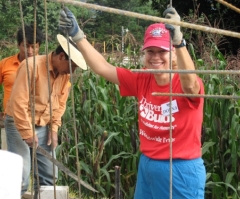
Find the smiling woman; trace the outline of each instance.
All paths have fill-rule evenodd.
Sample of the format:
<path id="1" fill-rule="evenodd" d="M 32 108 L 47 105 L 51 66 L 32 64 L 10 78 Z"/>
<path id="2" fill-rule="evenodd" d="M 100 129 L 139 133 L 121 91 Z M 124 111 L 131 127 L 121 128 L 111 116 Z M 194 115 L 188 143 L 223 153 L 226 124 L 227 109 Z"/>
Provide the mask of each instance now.
<path id="1" fill-rule="evenodd" d="M 107 80 L 118 85 L 121 96 L 135 96 L 138 100 L 138 118 L 140 145 L 141 156 L 139 163 L 137 180 L 134 199 L 144 199 L 149 198 L 158 199 L 160 194 L 162 198 L 169 198 L 171 193 L 174 198 L 190 198 L 203 199 L 206 176 L 205 168 L 201 156 L 201 131 L 203 116 L 203 98 L 174 97 L 160 96 L 153 96 L 152 93 L 157 91 L 163 93 L 175 93 L 204 94 L 204 87 L 202 81 L 196 74 L 181 74 L 159 73 L 155 74 L 143 73 L 135 73 L 125 68 L 116 67 L 108 63 L 93 47 L 84 37 L 84 33 L 79 27 L 73 13 L 67 8 L 63 8 L 60 13 L 60 29 L 67 31 L 77 45 L 82 54 L 89 66 L 93 71 Z M 144 58 L 144 67 L 154 69 L 170 69 L 170 62 L 175 60 L 177 68 L 187 70 L 195 70 L 193 62 L 187 50 L 185 45 L 178 46 L 183 42 L 183 37 L 179 26 L 174 26 L 167 24 L 157 23 L 149 26 L 145 32 L 143 49 L 145 53 Z M 180 22 L 180 17 L 173 7 L 169 7 L 164 13 L 164 17 Z M 170 176 L 174 176 L 173 184 Z M 171 46 L 170 39 L 175 47 Z M 172 60 L 169 59 L 172 52 Z"/>

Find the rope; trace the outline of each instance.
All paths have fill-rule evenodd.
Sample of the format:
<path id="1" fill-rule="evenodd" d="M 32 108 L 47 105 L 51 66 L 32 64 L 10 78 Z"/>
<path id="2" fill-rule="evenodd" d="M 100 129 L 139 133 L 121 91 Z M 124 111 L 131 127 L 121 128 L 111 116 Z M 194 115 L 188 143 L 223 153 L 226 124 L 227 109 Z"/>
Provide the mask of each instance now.
<path id="1" fill-rule="evenodd" d="M 240 13 L 240 9 L 223 0 L 215 0 L 218 2 L 233 10 L 239 13 Z"/>
<path id="2" fill-rule="evenodd" d="M 163 18 L 152 16 L 147 15 L 118 9 L 107 7 L 91 4 L 77 1 L 71 0 L 72 1 L 66 0 L 52 0 L 50 1 L 56 2 L 70 4 L 75 6 L 84 7 L 90 9 L 98 10 L 111 13 L 127 16 L 142 19 L 157 22 L 167 23 L 171 24 L 176 25 L 187 28 L 198 30 L 205 32 L 213 33 L 228 36 L 233 37 L 240 38 L 240 33 L 224 30 L 210 27 L 206 26 L 198 25 L 185 22 L 179 22 L 174 20 Z"/>

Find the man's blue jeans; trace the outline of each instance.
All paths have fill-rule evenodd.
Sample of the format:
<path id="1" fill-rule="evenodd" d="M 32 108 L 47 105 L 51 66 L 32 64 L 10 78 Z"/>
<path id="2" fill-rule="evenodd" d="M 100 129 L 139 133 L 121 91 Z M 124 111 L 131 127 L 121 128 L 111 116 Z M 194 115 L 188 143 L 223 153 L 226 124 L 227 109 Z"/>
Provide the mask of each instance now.
<path id="1" fill-rule="evenodd" d="M 23 165 L 22 184 L 21 195 L 22 195 L 27 191 L 29 183 L 30 172 L 31 168 L 31 150 L 29 146 L 22 139 L 22 138 L 16 128 L 12 117 L 6 115 L 4 123 L 6 132 L 8 151 L 18 154 L 23 157 Z M 37 164 L 38 168 L 39 184 L 43 186 L 53 185 L 54 184 L 53 179 L 53 163 L 45 157 L 39 153 L 37 152 L 36 151 Z M 47 146 L 48 134 L 48 126 L 35 126 L 35 131 L 37 135 L 38 139 L 38 145 L 42 147 L 51 154 L 52 154 L 51 146 Z M 55 180 L 57 179 L 58 173 L 57 167 L 55 165 Z M 35 175 L 35 190 L 37 190 L 37 180 Z M 54 158 L 55 156 L 55 151 L 54 153 Z"/>

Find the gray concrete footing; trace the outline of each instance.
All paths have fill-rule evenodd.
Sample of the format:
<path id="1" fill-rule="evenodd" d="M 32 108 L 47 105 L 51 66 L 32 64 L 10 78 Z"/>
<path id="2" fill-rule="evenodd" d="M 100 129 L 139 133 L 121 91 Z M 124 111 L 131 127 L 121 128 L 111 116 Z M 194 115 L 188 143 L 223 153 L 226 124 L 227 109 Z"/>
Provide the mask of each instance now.
<path id="1" fill-rule="evenodd" d="M 43 199 L 54 199 L 54 186 L 41 186 L 40 189 L 40 198 Z M 69 187 L 67 186 L 55 186 L 56 190 L 56 198 L 59 199 L 69 199 Z M 31 199 L 31 192 L 26 192 L 22 197 L 22 199 Z"/>

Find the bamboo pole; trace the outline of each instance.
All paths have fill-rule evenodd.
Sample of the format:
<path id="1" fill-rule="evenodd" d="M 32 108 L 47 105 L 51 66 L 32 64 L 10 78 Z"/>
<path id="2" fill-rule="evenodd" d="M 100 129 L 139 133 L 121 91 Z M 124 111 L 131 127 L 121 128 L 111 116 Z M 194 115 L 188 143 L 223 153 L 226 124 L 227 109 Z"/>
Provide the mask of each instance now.
<path id="1" fill-rule="evenodd" d="M 233 10 L 239 13 L 240 13 L 240 9 L 227 2 L 223 0 L 215 0 L 218 2 Z"/>
<path id="2" fill-rule="evenodd" d="M 50 1 L 61 3 L 71 4 L 72 5 L 86 8 L 91 9 L 98 10 L 115 14 L 117 14 L 125 16 L 133 17 L 146 20 L 157 22 L 167 23 L 175 25 L 178 25 L 182 27 L 198 30 L 205 32 L 213 33 L 228 36 L 233 37 L 240 38 L 240 33 L 224 30 L 210 27 L 206 26 L 198 25 L 185 22 L 181 22 L 170 19 L 163 18 L 141 14 L 134 12 L 127 11 L 113 8 L 102 6 L 97 5 L 88 3 L 81 2 L 73 0 L 52 0 Z"/>

